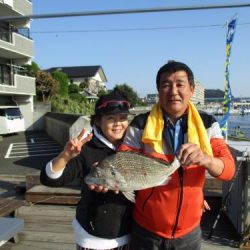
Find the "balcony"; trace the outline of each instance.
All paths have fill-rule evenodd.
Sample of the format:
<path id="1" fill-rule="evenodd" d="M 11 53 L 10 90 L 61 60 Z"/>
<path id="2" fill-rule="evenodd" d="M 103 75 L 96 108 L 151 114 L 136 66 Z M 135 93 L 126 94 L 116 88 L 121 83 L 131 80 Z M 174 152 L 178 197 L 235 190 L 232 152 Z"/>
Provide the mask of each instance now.
<path id="1" fill-rule="evenodd" d="M 4 41 L 0 39 L 0 57 L 8 59 L 15 59 L 32 58 L 34 53 L 34 49 L 33 40 L 30 39 L 20 34 L 13 32 L 12 33 L 12 42 Z"/>
<path id="2" fill-rule="evenodd" d="M 10 83 L 4 84 L 0 84 L 0 96 L 1 94 L 12 95 L 34 95 L 36 94 L 35 83 L 35 78 L 21 75 L 17 74 L 14 74 L 14 83 L 12 86 Z"/>
<path id="3" fill-rule="evenodd" d="M 3 4 L 0 3 L 1 4 L 0 13 L 1 16 L 11 16 L 22 15 L 20 16 L 27 15 L 31 15 L 32 13 L 32 2 L 27 0 L 9 0 L 7 1 L 5 0 Z"/>

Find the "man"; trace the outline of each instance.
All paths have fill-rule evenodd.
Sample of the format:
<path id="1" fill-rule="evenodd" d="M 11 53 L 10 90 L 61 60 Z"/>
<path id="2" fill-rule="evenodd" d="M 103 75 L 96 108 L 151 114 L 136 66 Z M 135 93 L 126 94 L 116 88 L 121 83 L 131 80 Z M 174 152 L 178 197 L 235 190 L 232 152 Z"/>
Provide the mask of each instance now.
<path id="1" fill-rule="evenodd" d="M 233 158 L 222 136 L 218 122 L 212 116 L 202 112 L 198 112 L 190 100 L 193 95 L 195 86 L 193 73 L 189 67 L 183 63 L 171 61 L 160 68 L 156 78 L 157 88 L 159 95 L 159 101 L 152 109 L 150 113 L 142 114 L 134 118 L 129 127 L 120 150 L 132 150 L 171 162 L 176 154 L 182 165 L 171 177 L 170 181 L 165 185 L 142 190 L 137 192 L 133 217 L 135 222 L 132 233 L 132 241 L 130 249 L 135 250 L 171 249 L 176 250 L 197 250 L 201 248 L 201 235 L 200 222 L 204 207 L 203 187 L 205 180 L 205 170 L 216 179 L 229 180 L 233 177 L 235 169 Z"/>

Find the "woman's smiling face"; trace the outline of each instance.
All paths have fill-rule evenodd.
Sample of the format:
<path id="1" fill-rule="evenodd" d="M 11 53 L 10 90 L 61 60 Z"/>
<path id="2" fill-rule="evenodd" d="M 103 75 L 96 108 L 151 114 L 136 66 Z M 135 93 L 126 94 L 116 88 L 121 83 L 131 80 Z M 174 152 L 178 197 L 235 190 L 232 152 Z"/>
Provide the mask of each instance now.
<path id="1" fill-rule="evenodd" d="M 126 114 L 111 114 L 109 115 L 103 115 L 97 125 L 99 126 L 102 132 L 106 138 L 107 139 L 112 143 L 115 144 L 119 142 L 123 137 L 126 130 L 128 126 L 128 115 Z"/>

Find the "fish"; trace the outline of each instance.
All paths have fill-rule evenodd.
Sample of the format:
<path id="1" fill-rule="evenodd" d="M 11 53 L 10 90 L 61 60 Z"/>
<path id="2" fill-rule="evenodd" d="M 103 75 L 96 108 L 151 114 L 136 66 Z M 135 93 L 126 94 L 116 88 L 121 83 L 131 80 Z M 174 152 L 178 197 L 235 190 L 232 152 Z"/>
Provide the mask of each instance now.
<path id="1" fill-rule="evenodd" d="M 111 190 L 121 191 L 125 197 L 131 201 L 131 202 L 135 202 L 135 191 L 149 188 L 157 186 L 166 185 L 170 179 L 170 175 L 176 171 L 181 165 L 181 164 L 177 157 L 175 156 L 174 160 L 170 163 L 154 158 L 143 155 L 135 152 L 125 151 L 121 151 L 109 156 L 104 159 L 91 168 L 90 172 L 85 176 L 84 180 L 87 185 L 92 185 L 103 186 Z"/>

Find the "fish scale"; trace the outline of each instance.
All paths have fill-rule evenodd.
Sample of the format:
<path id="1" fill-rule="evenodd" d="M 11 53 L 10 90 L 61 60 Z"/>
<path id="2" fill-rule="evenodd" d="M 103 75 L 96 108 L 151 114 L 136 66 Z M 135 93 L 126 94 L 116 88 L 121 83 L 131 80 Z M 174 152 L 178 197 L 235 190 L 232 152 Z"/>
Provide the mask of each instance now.
<path id="1" fill-rule="evenodd" d="M 134 191 L 148 188 L 161 185 L 166 185 L 169 179 L 169 176 L 181 166 L 181 165 L 176 156 L 173 161 L 170 163 L 150 157 L 140 154 L 132 152 L 124 151 L 126 152 L 119 152 L 113 155 L 107 157 L 96 166 L 92 168 L 89 174 L 85 177 L 85 181 L 88 185 L 93 184 L 102 186 L 106 187 L 111 190 L 118 190 L 122 192 L 128 199 L 134 202 Z"/>

